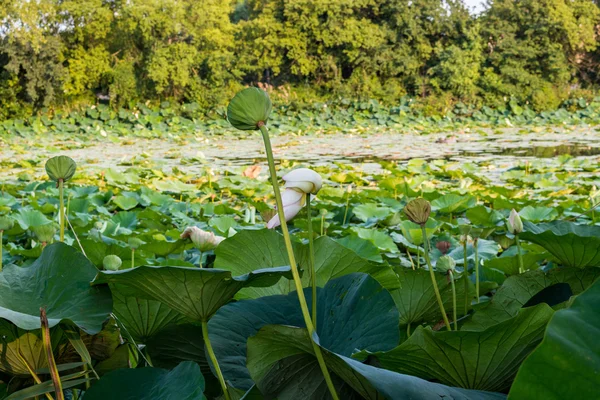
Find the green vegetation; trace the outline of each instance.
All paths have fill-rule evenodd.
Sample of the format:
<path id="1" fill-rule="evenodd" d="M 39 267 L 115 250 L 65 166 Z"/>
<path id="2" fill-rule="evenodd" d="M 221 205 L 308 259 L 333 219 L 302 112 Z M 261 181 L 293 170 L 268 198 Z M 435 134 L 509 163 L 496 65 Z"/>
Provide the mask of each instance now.
<path id="1" fill-rule="evenodd" d="M 65 157 L 2 162 L 7 169 L 28 164 L 29 177 L 7 180 L 0 185 L 0 253 L 4 264 L 0 276 L 0 351 L 0 398 L 26 399 L 38 396 L 89 400 L 111 398 L 210 400 L 223 399 L 433 399 L 536 399 L 594 396 L 600 383 L 600 356 L 594 335 L 600 328 L 600 217 L 597 212 L 599 157 L 559 157 L 529 160 L 507 168 L 504 160 L 460 162 L 448 159 L 412 159 L 406 162 L 378 161 L 377 169 L 362 169 L 359 165 L 330 162 L 309 170 L 306 163 L 275 159 L 270 146 L 271 105 L 268 97 L 257 89 L 246 89 L 231 102 L 227 113 L 235 128 L 261 131 L 269 172 L 236 167 L 188 173 L 183 162 L 174 169 L 132 153 L 124 163 L 130 167 L 93 172 L 91 165 Z"/>
<path id="2" fill-rule="evenodd" d="M 167 102 L 187 105 L 176 114 L 209 114 L 218 106 L 222 106 L 245 84 L 262 84 L 279 103 L 295 108 L 316 100 L 340 102 L 344 99 L 374 99 L 393 107 L 414 98 L 415 109 L 426 116 L 448 114 L 459 103 L 472 110 L 487 106 L 502 111 L 509 108 L 518 116 L 527 108 L 537 113 L 564 107 L 584 108 L 590 102 L 599 83 L 597 26 L 600 21 L 600 8 L 593 0 L 492 0 L 482 15 L 471 15 L 461 0 L 291 0 L 201 0 L 142 0 L 120 1 L 96 0 L 52 0 L 18 1 L 3 0 L 0 4 L 0 120 L 23 119 L 33 114 L 54 115 L 59 111 L 85 110 L 79 115 L 94 119 L 87 107 L 98 103 L 97 95 L 124 119 L 131 118 L 118 110 L 122 108 L 135 112 Z"/>

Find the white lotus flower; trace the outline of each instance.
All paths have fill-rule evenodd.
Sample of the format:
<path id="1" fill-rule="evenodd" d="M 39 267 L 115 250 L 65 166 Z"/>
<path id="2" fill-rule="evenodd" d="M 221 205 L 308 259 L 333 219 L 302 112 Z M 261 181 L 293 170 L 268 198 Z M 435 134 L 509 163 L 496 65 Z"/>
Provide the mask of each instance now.
<path id="1" fill-rule="evenodd" d="M 315 194 L 322 188 L 322 179 L 320 175 L 311 169 L 305 168 L 300 168 L 292 171 L 281 178 L 286 182 L 286 189 L 294 189 L 302 192 L 306 194 Z"/>
<path id="2" fill-rule="evenodd" d="M 306 195 L 304 192 L 294 189 L 290 188 L 286 188 L 282 194 L 283 209 L 286 222 L 289 221 L 297 215 L 304 206 L 306 199 Z M 276 215 L 267 222 L 267 228 L 271 229 L 275 228 L 281 224 L 281 222 L 278 214 L 274 214 Z"/>
<path id="3" fill-rule="evenodd" d="M 196 247 L 202 252 L 203 252 L 215 249 L 225 238 L 221 236 L 216 235 L 212 232 L 205 231 L 195 226 L 187 227 L 181 235 L 181 239 L 190 238 Z"/>
<path id="4" fill-rule="evenodd" d="M 519 214 L 515 209 L 512 209 L 510 215 L 508 219 L 507 224 L 508 231 L 512 234 L 518 234 L 522 232 L 523 230 L 523 224 Z"/>

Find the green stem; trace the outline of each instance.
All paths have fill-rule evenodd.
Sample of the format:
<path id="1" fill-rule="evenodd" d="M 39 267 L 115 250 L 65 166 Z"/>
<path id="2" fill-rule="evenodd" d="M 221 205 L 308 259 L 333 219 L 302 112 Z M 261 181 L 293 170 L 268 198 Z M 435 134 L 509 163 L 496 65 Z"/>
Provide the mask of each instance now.
<path id="1" fill-rule="evenodd" d="M 479 292 L 480 288 L 479 265 L 478 244 L 478 239 L 474 237 L 474 246 L 475 262 L 476 284 L 476 295 L 477 303 L 480 303 L 480 296 Z"/>
<path id="2" fill-rule="evenodd" d="M 203 268 L 202 257 L 202 252 L 199 252 L 199 268 Z"/>
<path id="3" fill-rule="evenodd" d="M 449 275 L 451 282 L 452 293 L 453 301 L 453 310 L 454 330 L 456 331 L 458 330 L 457 323 L 457 302 L 456 291 L 453 272 L 450 269 L 449 274 Z"/>
<path id="4" fill-rule="evenodd" d="M 64 235 L 65 221 L 64 200 L 64 183 L 63 179 L 59 179 L 58 184 L 59 182 L 59 203 L 60 209 L 59 213 L 60 217 L 60 241 L 64 243 Z"/>
<path id="5" fill-rule="evenodd" d="M 3 265 L 3 241 L 2 243 L 3 237 L 3 230 L 0 230 L 0 272 L 2 271 Z"/>
<path id="6" fill-rule="evenodd" d="M 134 267 L 135 254 L 135 250 L 133 247 L 132 249 L 131 266 L 132 270 Z"/>
<path id="7" fill-rule="evenodd" d="M 219 365 L 214 352 L 209 338 L 207 321 L 202 320 L 202 329 L 204 341 L 211 361 L 215 370 L 218 379 L 223 391 L 226 400 L 232 400 L 228 390 L 226 383 Z"/>
<path id="8" fill-rule="evenodd" d="M 407 337 L 410 337 L 411 335 L 410 329 L 411 327 L 411 323 L 409 322 L 407 326 Z"/>
<path id="9" fill-rule="evenodd" d="M 516 236 L 515 234 L 516 247 L 517 245 L 518 264 L 519 272 L 520 274 L 524 273 L 524 267 L 521 249 L 520 241 L 517 234 Z M 0 237 L 1 239 L 1 235 Z M 1 267 L 1 263 L 0 265 Z"/>
<path id="10" fill-rule="evenodd" d="M 313 326 L 303 290 L 302 282 L 299 273 L 294 254 L 290 236 L 285 218 L 282 200 L 277 177 L 272 149 L 267 129 L 263 122 L 259 126 L 263 137 L 276 203 L 282 231 L 287 252 L 300 306 L 313 348 L 314 352 L 331 395 L 334 400 L 340 400 L 337 394 L 326 365 L 319 345 L 313 339 L 313 334 L 315 330 Z"/>
<path id="11" fill-rule="evenodd" d="M 469 279 L 467 251 L 467 240 L 465 240 L 463 244 L 464 262 L 464 267 L 463 278 L 465 294 L 464 309 L 464 315 L 467 315 L 470 301 L 469 300 Z"/>
<path id="12" fill-rule="evenodd" d="M 347 192 L 347 198 L 345 211 L 343 220 L 343 224 L 341 225 L 345 225 L 346 223 L 349 207 L 350 198 L 350 194 L 351 193 Z"/>
<path id="13" fill-rule="evenodd" d="M 313 326 L 316 330 L 317 324 L 317 287 L 316 278 L 315 263 L 314 242 L 312 226 L 311 199 L 311 195 L 307 193 L 306 206 L 308 225 L 309 247 L 309 265 L 311 282 L 312 292 L 312 320 Z"/>
<path id="14" fill-rule="evenodd" d="M 423 239 L 424 249 L 424 253 L 427 265 L 429 270 L 432 283 L 440 311 L 447 329 L 450 331 L 452 330 L 447 316 L 445 310 L 438 287 L 437 282 L 429 254 L 429 242 L 428 242 L 426 229 L 424 225 L 421 225 Z"/>

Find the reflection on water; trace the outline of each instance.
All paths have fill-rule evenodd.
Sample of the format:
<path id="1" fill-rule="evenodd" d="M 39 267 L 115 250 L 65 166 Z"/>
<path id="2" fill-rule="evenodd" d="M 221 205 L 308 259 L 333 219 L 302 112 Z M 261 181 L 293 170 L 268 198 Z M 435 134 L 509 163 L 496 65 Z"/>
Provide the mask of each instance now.
<path id="1" fill-rule="evenodd" d="M 564 144 L 553 146 L 541 146 L 519 147 L 493 148 L 490 150 L 483 149 L 480 151 L 473 151 L 473 150 L 461 152 L 462 156 L 472 157 L 485 154 L 501 155 L 523 157 L 548 158 L 557 157 L 563 155 L 570 155 L 575 157 L 600 155 L 600 147 L 594 147 L 587 144 L 575 144 Z"/>

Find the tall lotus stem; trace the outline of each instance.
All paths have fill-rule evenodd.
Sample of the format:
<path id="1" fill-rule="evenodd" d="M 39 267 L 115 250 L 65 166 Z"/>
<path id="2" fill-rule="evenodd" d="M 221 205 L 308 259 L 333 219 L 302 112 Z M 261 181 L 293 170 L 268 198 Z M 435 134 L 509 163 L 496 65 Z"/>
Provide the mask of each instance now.
<path id="1" fill-rule="evenodd" d="M 428 244 L 426 229 L 424 224 L 422 224 L 421 227 L 424 240 L 424 254 L 427 265 L 429 270 L 432 283 L 440 311 L 447 329 L 447 330 L 451 331 L 452 330 L 443 304 L 434 271 L 431 262 L 429 252 L 429 242 Z"/>
<path id="2" fill-rule="evenodd" d="M 60 221 L 60 241 L 64 243 L 64 236 L 65 220 L 64 199 L 64 181 L 63 179 L 59 179 L 59 191 Z"/>
<path id="3" fill-rule="evenodd" d="M 64 396 L 62 388 L 62 385 L 57 367 L 54 357 L 51 343 L 49 326 L 47 317 L 46 312 L 44 308 L 40 308 L 40 315 L 42 335 L 42 340 L 44 349 L 46 353 L 47 360 L 50 373 L 52 379 L 56 394 L 56 400 L 64 400 Z"/>
<path id="4" fill-rule="evenodd" d="M 208 325 L 207 321 L 203 320 L 202 323 L 202 329 L 204 341 L 211 361 L 215 370 L 218 379 L 223 391 L 226 400 L 231 400 L 231 397 L 223 375 L 219 365 L 210 341 L 208 331 Z"/>
<path id="5" fill-rule="evenodd" d="M 467 250 L 468 242 L 467 237 L 468 236 L 464 235 L 463 245 L 464 263 L 463 280 L 465 293 L 464 308 L 464 315 L 467 315 L 469 306 L 469 279 Z"/>
<path id="6" fill-rule="evenodd" d="M 352 191 L 352 184 L 349 184 L 347 188 L 347 197 L 345 211 L 343 219 L 343 224 L 341 225 L 345 225 L 346 223 L 349 207 L 351 193 Z"/>
<path id="7" fill-rule="evenodd" d="M 0 272 L 2 271 L 3 265 L 3 230 L 0 230 Z"/>
<path id="8" fill-rule="evenodd" d="M 453 306 L 453 310 L 454 330 L 456 331 L 458 330 L 457 323 L 457 302 L 456 291 L 453 272 L 451 269 L 449 272 L 449 277 L 451 285 L 452 290 Z"/>
<path id="9" fill-rule="evenodd" d="M 524 266 L 521 248 L 520 241 L 517 233 L 515 236 L 515 240 L 517 248 L 517 255 L 519 272 L 520 274 L 524 273 Z"/>
<path id="10" fill-rule="evenodd" d="M 279 186 L 269 134 L 264 122 L 260 121 L 257 125 L 261 132 L 263 137 L 275 198 L 285 244 L 301 309 L 313 347 L 315 354 L 331 395 L 334 400 L 340 399 L 337 394 L 326 365 L 319 345 L 312 339 L 315 331 L 304 295 L 302 283 L 296 262 L 291 240 L 284 213 L 284 209 Z"/>
<path id="11" fill-rule="evenodd" d="M 477 303 L 480 303 L 480 296 L 479 292 L 480 288 L 480 272 L 478 248 L 478 239 L 476 236 L 473 240 L 474 251 L 475 261 L 476 286 L 476 297 Z"/>
<path id="12" fill-rule="evenodd" d="M 317 326 L 317 285 L 316 280 L 315 261 L 314 242 L 312 224 L 311 201 L 311 195 L 307 193 L 306 202 L 306 206 L 308 225 L 309 247 L 309 265 L 311 282 L 312 292 L 312 322 L 315 330 Z"/>

